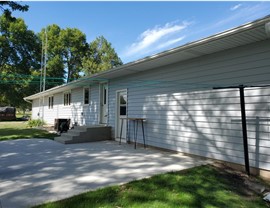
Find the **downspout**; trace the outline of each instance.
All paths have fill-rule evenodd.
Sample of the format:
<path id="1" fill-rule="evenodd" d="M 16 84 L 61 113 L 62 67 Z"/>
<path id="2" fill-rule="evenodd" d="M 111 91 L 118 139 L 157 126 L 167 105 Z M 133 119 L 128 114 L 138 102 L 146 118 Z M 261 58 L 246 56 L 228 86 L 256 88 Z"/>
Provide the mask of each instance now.
<path id="1" fill-rule="evenodd" d="M 23 100 L 31 104 L 31 109 L 32 107 L 32 101 L 26 99 L 26 98 L 22 98 L 25 99 Z M 32 117 L 32 116 L 31 115 L 31 117 Z"/>
<path id="2" fill-rule="evenodd" d="M 44 121 L 44 109 L 45 99 L 43 95 L 42 108 L 42 121 Z"/>

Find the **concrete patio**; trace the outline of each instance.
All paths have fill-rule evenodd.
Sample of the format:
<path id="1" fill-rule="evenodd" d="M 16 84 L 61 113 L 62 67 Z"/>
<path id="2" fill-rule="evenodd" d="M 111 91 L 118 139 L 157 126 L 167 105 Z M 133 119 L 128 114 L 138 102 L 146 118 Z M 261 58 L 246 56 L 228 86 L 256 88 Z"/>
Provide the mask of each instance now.
<path id="1" fill-rule="evenodd" d="M 139 148 L 135 150 L 132 145 L 123 144 L 119 146 L 117 142 L 111 141 L 64 145 L 50 140 L 42 139 L 22 140 L 20 140 L 6 141 L 0 142 L 0 199 L 3 208 L 11 208 L 28 207 L 49 201 L 54 201 L 87 191 L 110 185 L 125 183 L 132 180 L 151 176 L 160 173 L 171 171 L 176 171 L 208 163 L 207 161 L 178 154 L 169 152 L 164 152 L 156 150 Z"/>

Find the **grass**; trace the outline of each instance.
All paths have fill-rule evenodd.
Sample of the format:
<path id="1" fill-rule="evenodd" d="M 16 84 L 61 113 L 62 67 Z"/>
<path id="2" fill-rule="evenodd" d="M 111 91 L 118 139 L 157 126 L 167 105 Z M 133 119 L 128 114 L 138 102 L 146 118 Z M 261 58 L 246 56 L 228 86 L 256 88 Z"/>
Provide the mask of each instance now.
<path id="1" fill-rule="evenodd" d="M 27 122 L 17 121 L 9 121 L 5 122 L 1 121 L 0 124 L 0 141 L 7 140 L 11 140 L 25 138 L 45 138 L 52 139 L 57 135 L 55 134 L 49 133 L 48 131 L 39 129 L 31 128 L 27 128 Z"/>
<path id="2" fill-rule="evenodd" d="M 257 195 L 246 187 L 243 182 L 243 177 L 226 172 L 219 168 L 209 165 L 193 168 L 185 171 L 162 174 L 146 179 L 131 182 L 125 185 L 108 187 L 88 192 L 66 199 L 37 206 L 34 208 L 89 208 L 128 208 L 126 207 L 139 208 L 143 207 L 150 208 L 205 208 L 223 207 L 238 208 L 255 208 L 267 207 L 266 203 Z"/>

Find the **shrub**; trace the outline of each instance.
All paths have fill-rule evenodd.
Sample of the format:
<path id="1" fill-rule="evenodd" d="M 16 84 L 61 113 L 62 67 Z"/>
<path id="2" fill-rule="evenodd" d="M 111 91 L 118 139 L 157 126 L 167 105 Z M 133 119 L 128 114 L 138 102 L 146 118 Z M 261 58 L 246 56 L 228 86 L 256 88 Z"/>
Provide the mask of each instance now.
<path id="1" fill-rule="evenodd" d="M 39 119 L 32 119 L 34 120 L 29 120 L 27 124 L 28 127 L 39 127 L 45 125 L 45 122 L 43 120 Z"/>

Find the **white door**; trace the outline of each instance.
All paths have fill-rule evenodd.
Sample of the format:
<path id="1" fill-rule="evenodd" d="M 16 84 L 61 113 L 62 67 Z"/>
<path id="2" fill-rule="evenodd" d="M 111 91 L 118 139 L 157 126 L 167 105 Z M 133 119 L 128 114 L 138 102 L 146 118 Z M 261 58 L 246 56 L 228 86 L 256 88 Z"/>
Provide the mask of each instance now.
<path id="1" fill-rule="evenodd" d="M 120 137 L 121 136 L 123 142 L 126 141 L 127 127 L 127 120 L 124 118 L 127 118 L 127 90 L 120 90 L 122 91 L 117 91 L 116 96 L 116 134 L 116 138 L 119 139 Z M 122 135 L 119 134 L 121 134 L 121 130 L 122 131 Z M 122 130 L 121 129 L 122 127 Z"/>
<path id="2" fill-rule="evenodd" d="M 108 112 L 108 84 L 106 83 L 104 83 L 100 85 L 100 123 L 103 124 L 107 124 Z"/>

